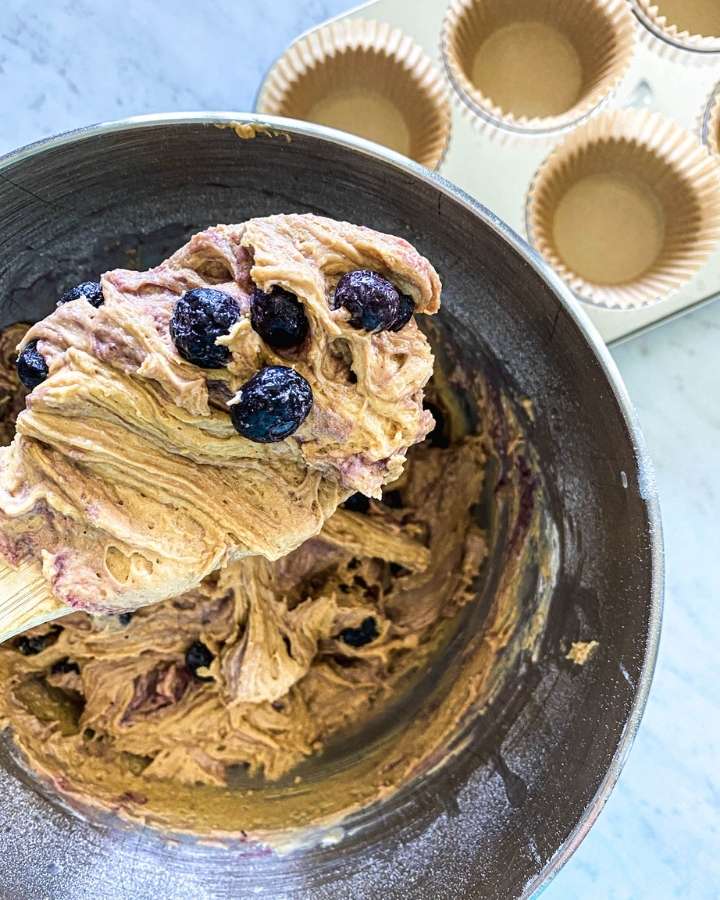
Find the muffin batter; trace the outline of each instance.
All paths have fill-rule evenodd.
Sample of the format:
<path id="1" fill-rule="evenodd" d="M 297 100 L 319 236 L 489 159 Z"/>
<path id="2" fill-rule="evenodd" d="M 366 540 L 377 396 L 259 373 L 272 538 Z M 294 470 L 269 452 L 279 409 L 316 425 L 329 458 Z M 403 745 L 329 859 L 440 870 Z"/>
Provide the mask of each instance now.
<path id="1" fill-rule="evenodd" d="M 32 389 L 26 410 L 18 416 L 16 440 L 0 457 L 0 552 L 11 562 L 41 555 L 43 573 L 54 595 L 69 606 L 97 613 L 126 611 L 192 590 L 210 573 L 250 555 L 276 561 L 317 533 L 338 504 L 355 491 L 379 498 L 382 485 L 399 478 L 408 447 L 423 439 L 434 423 L 422 406 L 423 388 L 432 373 L 433 357 L 412 313 L 437 312 L 441 285 L 433 267 L 402 239 L 311 215 L 286 215 L 207 229 L 158 267 L 145 272 L 117 270 L 75 288 L 49 317 L 31 327 L 22 346 L 18 369 Z M 250 622 L 265 618 L 263 594 L 248 599 Z M 277 329 L 259 307 L 289 310 Z M 296 347 L 287 345 L 293 331 L 292 314 L 303 324 Z M 299 632 L 320 628 L 315 619 L 291 626 Z M 346 280 L 369 270 L 368 284 L 353 285 Z M 375 296 L 378 280 L 393 294 Z M 264 569 L 253 563 L 240 570 Z"/>
<path id="2" fill-rule="evenodd" d="M 239 768 L 275 781 L 345 728 L 357 724 L 391 697 L 412 672 L 424 668 L 447 623 L 473 597 L 472 584 L 486 554 L 485 534 L 473 521 L 472 508 L 482 489 L 486 449 L 482 437 L 452 437 L 448 409 L 427 441 L 412 451 L 405 474 L 379 502 L 356 494 L 327 522 L 322 533 L 276 563 L 255 557 L 238 560 L 185 595 L 127 614 L 97 617 L 81 612 L 29 632 L 0 647 L 0 716 L 34 767 L 51 775 L 60 787 L 137 816 L 152 793 L 175 784 L 225 786 Z M 13 378 L 6 357 L 2 383 L 10 386 L 2 426 L 8 431 L 24 390 Z"/>
<path id="3" fill-rule="evenodd" d="M 15 366 L 18 345 L 28 329 L 27 325 L 20 323 L 7 328 L 0 333 L 0 446 L 5 446 L 10 444 L 14 436 L 17 417 L 25 406 L 27 390 L 20 381 Z"/>
<path id="4" fill-rule="evenodd" d="M 542 634 L 553 564 L 552 533 L 544 531 L 540 482 L 512 406 L 488 385 L 479 371 L 472 379 L 451 364 L 441 333 L 429 330 L 442 358 L 427 397 L 437 424 L 427 439 L 409 451 L 405 473 L 386 488 L 381 501 L 353 493 L 316 535 L 283 559 L 240 558 L 182 595 L 133 612 L 99 616 L 80 612 L 22 635 L 0 647 L 0 717 L 31 774 L 93 819 L 103 810 L 177 831 L 262 842 L 275 846 L 337 838 L 336 825 L 433 769 L 465 741 L 463 725 L 491 703 L 519 660 L 534 648 Z M 8 353 L 0 377 L 4 435 L 12 437 L 12 413 L 21 407 L 24 390 L 13 376 Z M 500 569 L 484 566 L 489 542 L 500 540 Z M 444 652 L 462 626 L 463 642 L 450 656 Z M 527 571 L 538 571 L 537 590 L 527 595 Z"/>

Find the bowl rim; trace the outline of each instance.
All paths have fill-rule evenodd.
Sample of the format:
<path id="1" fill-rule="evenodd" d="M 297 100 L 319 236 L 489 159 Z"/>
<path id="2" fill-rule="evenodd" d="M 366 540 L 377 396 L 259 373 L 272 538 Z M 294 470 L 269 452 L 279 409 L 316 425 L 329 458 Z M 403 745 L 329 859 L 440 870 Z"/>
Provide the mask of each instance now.
<path id="1" fill-rule="evenodd" d="M 374 158 L 425 183 L 446 197 L 464 206 L 470 213 L 479 218 L 514 249 L 546 284 L 578 328 L 603 372 L 624 420 L 635 456 L 640 497 L 645 507 L 648 521 L 650 573 L 651 579 L 647 641 L 640 675 L 623 731 L 608 768 L 593 797 L 585 807 L 568 835 L 536 875 L 525 884 L 521 898 L 528 898 L 552 879 L 580 845 L 601 812 L 620 775 L 636 736 L 648 698 L 658 653 L 664 594 L 664 551 L 660 508 L 654 470 L 634 407 L 616 364 L 592 321 L 560 277 L 524 239 L 488 208 L 443 176 L 393 151 L 365 139 L 321 125 L 276 116 L 234 111 L 189 111 L 145 114 L 81 127 L 36 141 L 0 156 L 0 173 L 21 161 L 65 145 L 112 133 L 175 125 L 194 125 L 224 127 L 249 126 L 250 136 L 255 136 L 251 129 L 285 141 L 295 135 L 337 144 Z"/>

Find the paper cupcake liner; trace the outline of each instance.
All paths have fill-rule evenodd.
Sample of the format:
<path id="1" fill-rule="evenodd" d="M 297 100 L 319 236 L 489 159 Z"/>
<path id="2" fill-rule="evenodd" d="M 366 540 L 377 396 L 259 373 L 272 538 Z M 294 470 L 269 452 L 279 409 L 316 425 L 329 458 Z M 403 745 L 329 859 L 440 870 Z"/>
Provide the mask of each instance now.
<path id="1" fill-rule="evenodd" d="M 720 82 L 713 89 L 701 115 L 700 132 L 703 143 L 707 146 L 713 155 L 720 157 Z"/>
<path id="2" fill-rule="evenodd" d="M 673 24 L 669 15 L 667 2 L 651 2 L 651 0 L 633 0 L 633 5 L 637 16 L 641 23 L 656 37 L 673 47 L 683 51 L 692 51 L 698 54 L 709 54 L 720 53 L 720 27 L 717 35 L 711 35 L 695 33 L 693 27 L 689 23 Z M 717 6 L 715 0 L 707 0 L 708 3 Z"/>
<path id="3" fill-rule="evenodd" d="M 569 128 L 598 109 L 619 86 L 631 62 L 635 47 L 636 26 L 632 13 L 625 0 L 490 0 L 451 0 L 442 29 L 441 50 L 448 77 L 459 100 L 476 116 L 497 126 L 521 133 L 556 132 Z M 569 100 L 569 108 L 547 114 L 535 114 L 519 108 L 521 97 L 514 111 L 505 97 L 505 109 L 497 99 L 487 95 L 473 82 L 472 68 L 479 48 L 502 27 L 520 23 L 546 24 L 571 45 L 579 60 L 577 98 Z M 538 80 L 547 79 L 548 71 L 538 71 Z"/>
<path id="4" fill-rule="evenodd" d="M 295 118 L 340 128 L 398 150 L 428 168 L 437 168 L 444 157 L 450 138 L 451 114 L 446 84 L 440 72 L 419 46 L 399 29 L 381 22 L 351 19 L 331 23 L 296 41 L 276 62 L 268 74 L 257 104 L 258 112 Z"/>
<path id="5" fill-rule="evenodd" d="M 603 114 L 582 126 L 558 145 L 538 171 L 529 191 L 526 211 L 528 238 L 581 299 L 604 308 L 631 309 L 649 305 L 669 296 L 696 274 L 720 241 L 720 165 L 693 135 L 670 120 L 650 111 L 620 110 Z M 616 184 L 628 183 L 641 199 L 646 191 L 649 204 L 657 206 L 657 252 L 642 271 L 626 278 L 610 271 L 593 279 L 576 271 L 578 255 L 558 248 L 559 210 L 574 186 L 593 176 L 612 180 Z M 578 219 L 575 234 L 587 236 L 593 226 L 584 206 Z M 607 234 L 614 253 L 618 247 L 611 242 L 617 228 L 617 210 L 612 211 Z M 605 258 L 600 244 L 592 247 L 594 268 L 602 265 Z M 622 244 L 622 252 L 636 252 L 634 243 Z M 652 235 L 638 226 L 638 235 L 644 241 Z M 572 254 L 573 266 L 565 260 Z"/>

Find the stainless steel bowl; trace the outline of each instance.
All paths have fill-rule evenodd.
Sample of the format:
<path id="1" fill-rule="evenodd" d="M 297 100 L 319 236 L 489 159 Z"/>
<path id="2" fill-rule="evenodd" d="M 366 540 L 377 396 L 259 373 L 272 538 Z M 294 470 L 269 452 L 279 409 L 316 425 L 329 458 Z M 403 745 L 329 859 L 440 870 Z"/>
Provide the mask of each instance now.
<path id="1" fill-rule="evenodd" d="M 560 565 L 542 645 L 525 657 L 463 751 L 365 816 L 361 827 L 332 842 L 279 855 L 241 846 L 221 850 L 186 840 L 168 842 L 157 830 L 83 819 L 65 809 L 20 770 L 6 748 L 0 755 L 2 896 L 30 898 L 184 898 L 242 896 L 325 898 L 504 898 L 530 895 L 565 862 L 594 822 L 617 778 L 637 728 L 650 685 L 659 635 L 662 597 L 662 554 L 659 515 L 651 471 L 629 400 L 610 356 L 583 312 L 540 258 L 496 217 L 443 179 L 375 145 L 313 125 L 228 112 L 141 117 L 79 130 L 26 147 L 0 160 L 0 326 L 46 314 L 69 279 L 125 264 L 129 245 L 143 267 L 157 262 L 199 227 L 275 212 L 313 211 L 370 225 L 408 238 L 439 267 L 445 286 L 440 329 L 453 344 L 456 361 L 468 371 L 482 369 L 497 386 L 532 400 L 535 416 L 529 433 L 547 484 L 549 511 L 560 529 Z M 574 666 L 563 658 L 571 641 L 592 639 L 600 645 L 590 665 Z M 270 125 L 244 140 L 230 125 Z"/>

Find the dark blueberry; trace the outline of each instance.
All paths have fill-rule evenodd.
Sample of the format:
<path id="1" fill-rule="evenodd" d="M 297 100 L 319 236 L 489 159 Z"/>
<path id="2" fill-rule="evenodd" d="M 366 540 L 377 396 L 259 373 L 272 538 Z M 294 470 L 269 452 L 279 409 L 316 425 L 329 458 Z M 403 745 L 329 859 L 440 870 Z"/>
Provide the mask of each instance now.
<path id="1" fill-rule="evenodd" d="M 203 368 L 214 369 L 226 366 L 230 358 L 230 352 L 227 347 L 215 344 L 216 338 L 228 334 L 233 325 L 239 320 L 241 313 L 238 303 L 227 293 L 209 288 L 198 288 L 186 292 L 176 303 L 170 323 L 170 334 L 180 355 L 189 362 Z"/>
<path id="2" fill-rule="evenodd" d="M 51 639 L 55 635 L 51 632 L 47 634 L 35 636 L 23 636 L 18 639 L 15 644 L 16 649 L 23 655 L 28 656 L 36 655 L 42 652 L 48 646 L 52 643 Z"/>
<path id="3" fill-rule="evenodd" d="M 411 574 L 411 570 L 401 565 L 394 562 L 389 562 L 389 571 L 393 577 L 402 577 Z"/>
<path id="4" fill-rule="evenodd" d="M 370 508 L 370 501 L 366 496 L 358 492 L 352 495 L 342 504 L 344 509 L 359 513 L 367 513 Z"/>
<path id="5" fill-rule="evenodd" d="M 281 441 L 296 431 L 310 412 L 313 402 L 312 389 L 306 380 L 292 368 L 281 366 L 266 366 L 255 375 L 240 389 L 238 402 L 230 406 L 230 414 L 234 427 L 241 435 L 255 442 L 266 443 Z"/>
<path id="6" fill-rule="evenodd" d="M 381 502 L 388 507 L 395 509 L 400 509 L 403 505 L 402 496 L 398 490 L 391 490 L 383 493 Z"/>
<path id="7" fill-rule="evenodd" d="M 379 635 L 375 619 L 372 617 L 368 617 L 363 620 L 358 628 L 349 628 L 343 629 L 340 633 L 340 639 L 345 643 L 352 647 L 359 648 L 376 639 Z"/>
<path id="8" fill-rule="evenodd" d="M 100 282 L 85 281 L 63 293 L 58 302 L 59 305 L 76 300 L 82 297 L 86 298 L 91 305 L 96 308 L 100 307 L 104 302 L 104 298 Z"/>
<path id="9" fill-rule="evenodd" d="M 370 270 L 355 270 L 342 276 L 336 287 L 334 297 L 334 308 L 345 307 L 350 313 L 349 323 L 352 327 L 370 332 L 376 332 L 391 329 L 400 318 L 400 294 L 392 283 L 377 273 Z"/>
<path id="10" fill-rule="evenodd" d="M 57 661 L 52 665 L 51 670 L 52 674 L 80 673 L 80 669 L 77 663 L 66 657 Z"/>
<path id="11" fill-rule="evenodd" d="M 197 679 L 203 681 L 209 681 L 213 679 L 209 676 L 201 676 L 196 673 L 199 668 L 208 668 L 214 659 L 214 655 L 205 644 L 199 641 L 195 641 L 190 646 L 186 652 L 185 658 L 186 666 Z"/>
<path id="12" fill-rule="evenodd" d="M 37 348 L 37 340 L 33 340 L 28 343 L 19 355 L 16 362 L 16 368 L 19 379 L 28 389 L 32 390 L 46 379 L 48 375 L 48 368 L 44 358 Z"/>
<path id="13" fill-rule="evenodd" d="M 129 624 L 133 617 L 133 612 L 125 612 L 118 615 L 118 621 L 121 626 L 125 627 Z"/>
<path id="14" fill-rule="evenodd" d="M 399 310 L 398 315 L 390 328 L 391 331 L 396 332 L 401 330 L 411 319 L 415 309 L 415 304 L 412 298 L 406 294 L 401 294 L 399 300 Z"/>
<path id="15" fill-rule="evenodd" d="M 301 345 L 308 334 L 309 324 L 302 305 L 295 295 L 275 285 L 268 294 L 258 288 L 254 290 L 251 309 L 251 326 L 270 347 L 276 349 L 288 349 Z"/>

